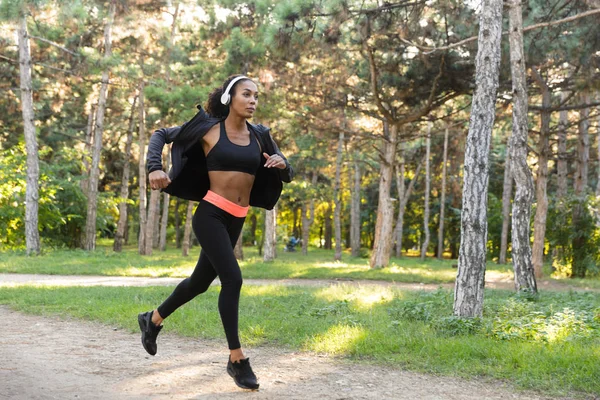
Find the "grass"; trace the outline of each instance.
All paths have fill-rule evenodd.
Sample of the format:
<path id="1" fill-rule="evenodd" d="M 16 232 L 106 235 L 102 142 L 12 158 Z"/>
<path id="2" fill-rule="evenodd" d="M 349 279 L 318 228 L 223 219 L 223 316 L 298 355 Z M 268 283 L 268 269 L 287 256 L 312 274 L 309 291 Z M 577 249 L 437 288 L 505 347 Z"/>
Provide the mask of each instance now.
<path id="1" fill-rule="evenodd" d="M 362 279 L 424 283 L 452 283 L 456 277 L 456 269 L 451 267 L 457 260 L 439 260 L 431 258 L 423 262 L 417 257 L 392 258 L 389 268 L 379 269 L 371 269 L 367 258 L 352 257 L 344 252 L 341 262 L 333 262 L 333 251 L 311 248 L 306 258 L 297 252 L 291 253 L 279 251 L 276 262 L 264 263 L 254 246 L 244 249 L 245 260 L 240 263 L 245 278 L 264 279 L 284 279 L 289 278 L 312 279 Z M 0 253 L 0 273 L 17 273 L 79 275 L 142 276 L 153 277 L 186 277 L 193 271 L 200 248 L 194 247 L 190 252 L 190 257 L 183 257 L 179 249 L 169 249 L 165 252 L 154 251 L 153 256 L 140 256 L 135 247 L 128 247 L 121 253 L 113 252 L 109 242 L 104 242 L 96 251 L 90 252 L 79 250 L 50 250 L 40 257 L 29 257 L 19 253 Z M 489 272 L 508 279 L 512 274 L 510 266 L 489 265 Z"/>
<path id="2" fill-rule="evenodd" d="M 255 247 L 244 247 L 245 260 L 240 263 L 245 279 L 361 279 L 416 283 L 453 283 L 456 276 L 456 269 L 452 267 L 458 261 L 447 259 L 441 261 L 432 257 L 423 262 L 413 254 L 400 258 L 392 257 L 389 268 L 379 269 L 371 269 L 367 258 L 353 257 L 347 253 L 343 254 L 341 263 L 333 261 L 333 251 L 314 248 L 310 249 L 308 256 L 302 256 L 299 252 L 289 253 L 280 250 L 274 263 L 264 263 Z M 140 256 L 136 247 L 129 246 L 121 253 L 112 252 L 112 242 L 105 239 L 99 241 L 97 251 L 89 252 L 78 250 L 46 250 L 45 254 L 39 257 L 28 257 L 21 253 L 12 252 L 0 253 L 0 273 L 17 273 L 77 275 L 137 276 L 154 277 L 186 277 L 190 275 L 195 265 L 200 249 L 194 246 L 189 257 L 183 257 L 179 249 L 170 248 L 165 252 L 154 251 L 153 256 Z M 600 289 L 600 276 L 583 279 L 572 279 L 553 275 L 550 266 L 545 266 L 543 281 L 555 282 L 574 287 Z M 487 265 L 486 277 L 512 281 L 512 265 L 499 265 L 491 261 Z"/>
<path id="3" fill-rule="evenodd" d="M 452 317 L 452 291 L 441 289 L 434 292 L 402 291 L 390 288 L 353 287 L 340 285 L 324 288 L 269 286 L 244 286 L 241 299 L 240 322 L 241 339 L 245 346 L 272 345 L 349 357 L 360 361 L 384 363 L 422 372 L 473 378 L 483 377 L 506 380 L 522 388 L 533 389 L 551 395 L 572 396 L 574 392 L 582 396 L 600 394 L 600 297 L 591 293 L 569 292 L 545 292 L 534 298 L 496 290 L 487 290 L 483 319 L 462 320 Z M 6 304 L 20 311 L 45 315 L 52 314 L 97 321 L 134 332 L 138 331 L 136 313 L 156 307 L 173 289 L 165 287 L 128 288 L 78 287 L 44 287 L 21 286 L 0 289 L 0 304 Z M 182 307 L 167 320 L 164 331 L 185 336 L 218 339 L 226 346 L 217 310 L 218 288 L 211 288 L 208 292 Z"/>

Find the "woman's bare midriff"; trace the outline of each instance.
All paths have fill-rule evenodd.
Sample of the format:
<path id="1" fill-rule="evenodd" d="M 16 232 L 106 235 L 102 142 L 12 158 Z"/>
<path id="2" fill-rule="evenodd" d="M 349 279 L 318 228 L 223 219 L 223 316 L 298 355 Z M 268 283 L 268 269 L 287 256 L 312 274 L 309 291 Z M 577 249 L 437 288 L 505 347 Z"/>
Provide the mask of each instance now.
<path id="1" fill-rule="evenodd" d="M 210 190 L 232 202 L 244 207 L 249 205 L 250 194 L 255 177 L 252 175 L 247 173 L 235 171 L 209 171 L 210 186 Z"/>

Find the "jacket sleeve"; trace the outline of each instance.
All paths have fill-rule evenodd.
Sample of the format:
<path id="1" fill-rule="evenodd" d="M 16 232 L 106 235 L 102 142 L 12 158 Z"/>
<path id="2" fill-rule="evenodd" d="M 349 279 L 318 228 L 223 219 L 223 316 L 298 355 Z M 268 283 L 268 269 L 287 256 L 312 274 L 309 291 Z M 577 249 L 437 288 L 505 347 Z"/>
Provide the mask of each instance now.
<path id="1" fill-rule="evenodd" d="M 177 127 L 161 128 L 155 131 L 152 135 L 149 142 L 147 156 L 147 169 L 148 173 L 158 170 L 162 170 L 162 151 L 165 144 L 173 142 L 177 136 L 181 128 L 182 127 L 176 126 Z"/>
<path id="2" fill-rule="evenodd" d="M 285 156 L 281 152 L 277 145 L 270 134 L 268 132 L 268 138 L 272 143 L 273 148 L 274 152 L 282 157 L 286 164 L 286 169 L 280 169 L 279 172 L 282 181 L 288 183 L 292 181 L 294 173 L 294 171 L 291 165 Z"/>

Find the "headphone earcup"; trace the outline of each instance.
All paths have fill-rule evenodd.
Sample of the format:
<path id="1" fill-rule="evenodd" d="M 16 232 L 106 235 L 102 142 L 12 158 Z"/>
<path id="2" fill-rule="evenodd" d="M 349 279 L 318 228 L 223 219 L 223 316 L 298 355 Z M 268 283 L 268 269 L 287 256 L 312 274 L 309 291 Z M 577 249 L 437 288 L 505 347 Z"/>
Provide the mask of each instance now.
<path id="1" fill-rule="evenodd" d="M 228 105 L 230 101 L 230 95 L 227 93 L 223 93 L 221 97 L 221 103 L 224 105 Z"/>

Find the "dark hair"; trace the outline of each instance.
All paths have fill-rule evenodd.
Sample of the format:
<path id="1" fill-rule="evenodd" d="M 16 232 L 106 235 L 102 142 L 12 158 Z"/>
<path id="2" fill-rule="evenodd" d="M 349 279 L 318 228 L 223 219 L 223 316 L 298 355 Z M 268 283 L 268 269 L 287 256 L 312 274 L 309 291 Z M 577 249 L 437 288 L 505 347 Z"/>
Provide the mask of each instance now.
<path id="1" fill-rule="evenodd" d="M 232 80 L 238 77 L 244 75 L 231 75 L 226 79 L 221 87 L 216 88 L 209 94 L 208 99 L 206 106 L 206 111 L 212 116 L 218 118 L 226 118 L 229 113 L 229 105 L 223 105 L 221 102 L 221 97 L 226 88 Z M 229 93 L 232 99 L 236 93 L 235 90 L 236 86 L 241 82 L 251 80 L 250 78 L 247 78 L 239 80 L 234 84 Z"/>

